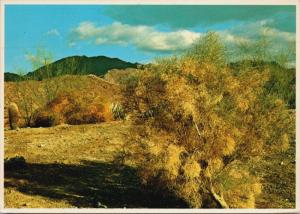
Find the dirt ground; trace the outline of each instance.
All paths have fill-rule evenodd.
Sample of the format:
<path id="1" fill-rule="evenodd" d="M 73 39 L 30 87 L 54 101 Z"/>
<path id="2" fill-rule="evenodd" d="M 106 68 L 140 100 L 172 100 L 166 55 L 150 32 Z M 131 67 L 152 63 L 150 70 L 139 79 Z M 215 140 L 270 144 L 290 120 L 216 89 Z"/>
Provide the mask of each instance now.
<path id="1" fill-rule="evenodd" d="M 266 157 L 262 165 L 258 166 L 255 173 L 256 173 L 261 177 L 263 190 L 261 195 L 256 201 L 256 207 L 261 208 L 295 208 L 296 198 L 296 160 L 295 156 L 296 152 L 296 146 L 295 142 L 291 142 L 290 148 L 288 150 L 273 156 Z"/>
<path id="2" fill-rule="evenodd" d="M 5 130 L 5 158 L 12 158 L 16 156 L 23 156 L 26 161 L 26 165 L 21 167 L 5 168 L 5 208 L 53 208 L 86 207 L 98 208 L 107 207 L 114 208 L 165 207 L 184 207 L 183 203 L 171 197 L 164 198 L 158 193 L 144 187 L 140 182 L 133 167 L 121 165 L 116 165 L 113 161 L 115 156 L 120 150 L 127 136 L 129 126 L 128 122 L 110 122 L 108 123 L 72 126 L 68 125 L 62 125 L 50 128 L 24 128 L 17 131 Z"/>
<path id="3" fill-rule="evenodd" d="M 116 164 L 114 160 L 119 151 L 121 151 L 128 136 L 130 125 L 130 121 L 117 121 L 98 124 L 82 125 L 73 126 L 69 125 L 61 125 L 49 128 L 23 128 L 17 131 L 5 130 L 5 159 L 21 156 L 25 158 L 26 164 L 20 167 L 5 167 L 5 208 L 61 208 L 78 207 L 101 208 L 105 207 L 116 208 L 183 208 L 187 205 L 171 196 L 164 196 L 150 188 L 142 185 L 138 178 L 136 170 L 133 166 Z M 278 155 L 267 158 L 261 166 L 256 167 L 255 172 L 262 178 L 263 192 L 256 202 L 258 208 L 295 208 L 295 144 L 289 150 Z"/>

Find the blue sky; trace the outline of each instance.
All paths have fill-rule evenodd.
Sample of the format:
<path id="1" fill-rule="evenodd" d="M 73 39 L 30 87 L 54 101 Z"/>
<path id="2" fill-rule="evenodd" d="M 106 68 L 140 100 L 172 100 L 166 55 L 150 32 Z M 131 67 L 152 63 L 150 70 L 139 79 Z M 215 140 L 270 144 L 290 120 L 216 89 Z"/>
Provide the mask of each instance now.
<path id="1" fill-rule="evenodd" d="M 255 39 L 261 31 L 267 29 L 267 35 L 273 39 L 278 47 L 287 47 L 287 44 L 295 42 L 295 6 L 223 6 L 195 5 L 187 6 L 179 5 L 175 6 L 169 5 L 159 6 L 106 5 L 5 5 L 5 72 L 15 72 L 21 69 L 25 72 L 32 70 L 31 61 L 38 60 L 35 55 L 38 49 L 43 49 L 52 54 L 53 61 L 65 57 L 75 55 L 97 56 L 102 55 L 119 58 L 131 62 L 150 62 L 154 57 L 179 53 L 187 49 L 206 32 L 210 30 L 219 32 L 224 42 L 231 43 L 239 41 Z"/>

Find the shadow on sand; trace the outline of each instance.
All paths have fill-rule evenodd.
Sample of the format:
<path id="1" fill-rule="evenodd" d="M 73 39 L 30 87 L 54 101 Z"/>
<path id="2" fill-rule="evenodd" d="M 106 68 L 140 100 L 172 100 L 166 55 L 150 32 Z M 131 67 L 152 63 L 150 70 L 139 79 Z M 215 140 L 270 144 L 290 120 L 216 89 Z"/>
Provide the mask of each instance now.
<path id="1" fill-rule="evenodd" d="M 110 208 L 121 208 L 125 207 L 130 208 L 182 208 L 186 207 L 185 203 L 171 196 L 164 196 L 158 192 L 154 192 L 151 188 L 147 188 L 141 184 L 137 176 L 135 169 L 127 166 L 118 167 L 112 164 L 99 162 L 90 162 L 84 161 L 82 165 L 46 164 L 25 163 L 22 167 L 13 167 L 5 163 L 5 179 L 6 177 L 5 187 L 12 187 L 23 193 L 42 196 L 57 200 L 62 199 L 77 207 L 83 207 L 96 208 L 104 205 Z M 17 182 L 24 179 L 27 182 Z"/>

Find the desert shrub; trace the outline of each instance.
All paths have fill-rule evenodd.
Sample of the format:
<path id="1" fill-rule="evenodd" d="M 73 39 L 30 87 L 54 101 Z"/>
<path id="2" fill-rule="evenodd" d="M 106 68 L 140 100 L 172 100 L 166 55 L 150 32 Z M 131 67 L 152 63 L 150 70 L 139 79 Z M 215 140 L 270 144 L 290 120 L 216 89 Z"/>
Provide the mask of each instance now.
<path id="1" fill-rule="evenodd" d="M 107 104 L 103 104 L 103 109 L 101 113 L 102 113 L 103 117 L 106 122 L 113 121 L 114 119 L 113 113 L 112 112 L 110 108 L 110 105 L 106 103 Z"/>
<path id="2" fill-rule="evenodd" d="M 32 122 L 31 126 L 34 127 L 51 127 L 60 124 L 62 120 L 61 115 L 60 115 L 57 113 L 55 113 L 48 109 L 39 109 L 34 113 Z"/>
<path id="3" fill-rule="evenodd" d="M 80 113 L 80 112 L 73 115 L 67 119 L 67 123 L 72 125 L 87 124 L 91 124 L 96 123 L 103 122 L 105 121 L 104 116 L 93 113 Z"/>
<path id="4" fill-rule="evenodd" d="M 42 82 L 40 81 L 32 80 L 28 75 L 26 76 L 21 70 L 17 74 L 21 77 L 16 81 L 14 95 L 15 99 L 19 101 L 17 103 L 20 108 L 20 110 L 25 121 L 25 126 L 30 126 L 31 122 L 32 124 L 33 115 L 37 109 L 43 107 L 48 102 L 49 102 L 57 96 L 60 88 L 61 88 L 59 82 L 55 79 L 50 78 Z M 50 57 L 40 48 L 37 52 L 37 57 L 30 54 L 31 58 L 32 68 L 36 69 L 40 66 L 46 66 L 47 76 L 52 72 L 47 67 L 51 61 L 46 57 Z"/>
<path id="5" fill-rule="evenodd" d="M 205 36 L 196 43 L 188 52 L 189 59 L 190 58 L 191 58 L 195 60 L 199 63 L 204 63 L 202 64 L 214 62 L 215 67 L 216 66 L 221 66 L 225 64 L 226 62 L 226 50 L 224 45 L 218 37 L 215 32 L 209 32 L 208 31 L 207 36 Z"/>
<path id="6" fill-rule="evenodd" d="M 117 103 L 113 103 L 111 106 L 111 111 L 113 115 L 114 120 L 121 120 L 125 119 L 125 113 L 124 109 L 121 105 Z"/>
<path id="7" fill-rule="evenodd" d="M 102 113 L 103 112 L 100 112 L 98 108 L 94 106 L 91 106 L 91 107 L 83 109 L 81 109 L 77 112 L 73 114 L 70 115 L 66 120 L 67 123 L 70 124 L 74 125 L 83 124 L 89 124 L 94 123 L 105 122 L 105 118 Z"/>
<path id="8" fill-rule="evenodd" d="M 47 105 L 55 112 L 59 112 L 65 118 L 65 122 L 71 124 L 76 124 L 95 123 L 107 121 L 113 121 L 113 116 L 111 111 L 109 108 L 109 104 L 105 103 L 101 103 L 95 102 L 89 98 L 80 97 L 76 95 L 71 93 L 72 94 L 64 94 L 60 95 Z"/>
<path id="9" fill-rule="evenodd" d="M 59 124 L 64 123 L 75 125 L 83 124 L 98 123 L 107 121 L 111 121 L 113 118 L 112 114 L 107 105 L 91 103 L 87 102 L 84 100 L 75 99 L 74 94 L 61 94 L 51 101 L 44 107 L 37 110 L 34 115 L 32 125 L 34 127 L 47 127 L 54 126 Z"/>
<path id="10" fill-rule="evenodd" d="M 289 108 L 295 109 L 295 103 L 296 97 L 295 93 L 296 79 L 296 71 L 293 65 L 296 59 L 296 42 L 291 38 L 288 44 L 280 48 L 274 48 L 274 44 L 279 42 L 277 40 L 273 41 L 271 37 L 268 36 L 268 31 L 273 31 L 269 28 L 265 27 L 259 31 L 258 40 L 244 40 L 237 42 L 236 49 L 232 52 L 234 53 L 232 59 L 235 67 L 241 67 L 236 71 L 241 71 L 254 68 L 260 70 L 269 69 L 269 80 L 265 84 L 264 89 L 264 93 L 268 95 L 273 95 L 283 100 Z"/>
<path id="11" fill-rule="evenodd" d="M 34 112 L 38 108 L 45 104 L 43 98 L 43 97 L 38 89 L 38 85 L 34 83 L 36 82 L 34 81 L 19 81 L 21 80 L 17 81 L 13 88 L 11 97 L 13 101 L 14 99 L 19 108 L 21 118 L 24 119 L 25 123 L 24 125 L 26 126 L 30 126 Z"/>
<path id="12" fill-rule="evenodd" d="M 37 48 L 37 49 L 35 54 L 31 53 L 27 53 L 28 56 L 31 63 L 32 67 L 36 72 L 30 73 L 27 76 L 28 79 L 32 79 L 41 81 L 43 78 L 47 78 L 47 81 L 44 81 L 42 85 L 46 101 L 47 102 L 49 102 L 55 98 L 58 94 L 59 90 L 61 86 L 58 81 L 55 81 L 55 79 L 50 78 L 55 76 L 52 70 L 50 65 L 53 60 L 53 54 L 44 48 L 41 47 Z M 41 70 L 37 72 L 39 68 L 44 67 L 44 70 L 41 74 Z"/>
<path id="13" fill-rule="evenodd" d="M 295 68 L 288 68 L 281 65 L 274 61 L 272 62 L 260 61 L 256 61 L 250 60 L 252 61 L 241 61 L 229 64 L 230 66 L 238 72 L 241 72 L 248 69 L 255 69 L 260 70 L 269 69 L 269 79 L 265 82 L 264 89 L 264 94 L 268 95 L 272 95 L 281 99 L 282 99 L 287 106 L 292 109 L 295 109 L 296 93 L 296 72 Z"/>
<path id="14" fill-rule="evenodd" d="M 104 79 L 112 83 L 117 84 L 125 84 L 123 83 L 127 80 L 128 76 L 133 75 L 137 70 L 138 69 L 128 68 L 123 70 L 117 69 L 113 69 L 109 71 L 105 74 Z"/>
<path id="15" fill-rule="evenodd" d="M 180 57 L 174 57 L 160 60 L 141 71 L 133 84 L 124 89 L 128 97 L 124 104 L 130 111 L 135 113 L 136 117 L 132 131 L 132 138 L 128 143 L 128 148 L 139 170 L 139 175 L 145 184 L 154 184 L 159 189 L 166 188 L 185 201 L 192 207 L 255 208 L 255 200 L 261 191 L 261 178 L 251 173 L 250 168 L 258 166 L 265 156 L 279 152 L 287 147 L 288 142 L 295 137 L 295 112 L 287 109 L 282 100 L 271 94 L 264 94 L 264 85 L 269 79 L 269 68 L 264 66 L 258 69 L 251 67 L 247 69 L 233 68 L 226 63 L 225 50 L 217 34 L 209 33 L 187 54 Z M 145 117 L 145 113 L 150 111 L 152 113 Z"/>
<path id="16" fill-rule="evenodd" d="M 61 114 L 62 115 L 67 116 L 77 112 L 80 111 L 80 105 L 76 99 L 74 98 L 72 94 L 60 94 L 52 100 L 46 104 L 46 106 L 50 111 Z"/>
<path id="17" fill-rule="evenodd" d="M 65 117 L 73 112 L 74 112 L 78 111 L 79 107 L 75 100 L 69 95 L 67 94 L 61 94 L 51 101 L 47 103 L 44 107 L 39 108 L 34 112 L 31 125 L 33 127 L 49 127 L 57 125 L 61 123 L 65 122 Z"/>
<path id="18" fill-rule="evenodd" d="M 270 68 L 270 77 L 269 81 L 265 84 L 265 93 L 272 94 L 273 94 L 283 100 L 288 107 L 294 109 L 296 108 L 296 70 L 293 68 L 288 69 L 276 64 Z"/>

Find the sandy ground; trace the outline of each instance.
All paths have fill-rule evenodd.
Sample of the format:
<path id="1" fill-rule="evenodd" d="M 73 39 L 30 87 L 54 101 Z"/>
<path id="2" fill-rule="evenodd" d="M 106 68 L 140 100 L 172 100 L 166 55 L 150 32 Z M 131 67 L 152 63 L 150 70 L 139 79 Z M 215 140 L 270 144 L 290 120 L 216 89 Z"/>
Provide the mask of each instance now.
<path id="1" fill-rule="evenodd" d="M 50 171 L 54 169 L 53 176 L 61 176 L 55 175 L 55 171 L 59 171 L 59 167 L 64 168 L 78 167 L 78 173 L 80 177 L 80 167 L 84 167 L 88 162 L 92 163 L 109 162 L 113 160 L 115 153 L 122 147 L 128 126 L 125 122 L 113 122 L 100 124 L 74 126 L 64 125 L 48 128 L 24 128 L 17 131 L 9 130 L 5 131 L 5 158 L 11 158 L 17 156 L 23 156 L 26 160 L 26 162 L 31 169 L 19 169 L 14 171 L 10 170 L 5 171 L 5 207 L 76 207 L 70 201 L 60 198 L 50 197 L 46 194 L 31 194 L 30 191 L 22 191 L 22 188 L 29 187 L 34 184 L 36 179 L 31 178 L 36 173 L 40 174 L 44 171 L 46 175 L 51 175 Z M 26 170 L 33 174 L 26 177 Z M 59 180 L 57 183 L 61 183 Z"/>
<path id="2" fill-rule="evenodd" d="M 82 125 L 75 126 L 67 125 L 60 125 L 55 127 L 45 128 L 23 128 L 17 131 L 13 130 L 9 130 L 5 131 L 5 158 L 10 158 L 16 156 L 23 156 L 27 162 L 52 163 L 79 164 L 84 160 L 108 161 L 113 159 L 114 150 L 118 150 L 121 146 L 127 136 L 126 133 L 128 133 L 127 129 L 129 126 L 124 122 L 107 122 L 109 123 Z"/>
<path id="3" fill-rule="evenodd" d="M 118 122 L 108 122 L 100 124 L 80 125 L 76 126 L 64 125 L 48 128 L 24 128 L 17 131 L 5 130 L 5 158 L 9 159 L 18 156 L 24 157 L 26 161 L 26 166 L 5 168 L 5 208 L 55 208 L 82 207 L 103 208 L 101 207 L 120 208 L 184 208 L 185 204 L 171 197 L 164 196 L 145 187 L 140 183 L 134 167 L 116 165 L 114 161 L 116 154 L 122 150 L 129 134 L 130 124 L 128 120 Z M 258 174 L 263 180 L 263 192 L 257 200 L 257 208 L 294 208 L 295 204 L 295 146 L 291 146 L 289 150 L 278 155 L 267 158 L 264 163 L 256 169 Z"/>

